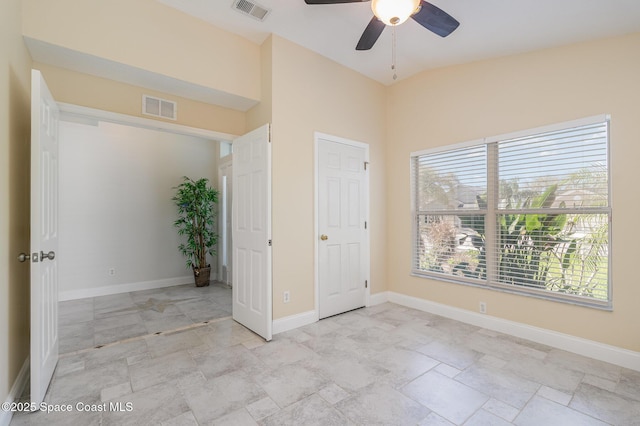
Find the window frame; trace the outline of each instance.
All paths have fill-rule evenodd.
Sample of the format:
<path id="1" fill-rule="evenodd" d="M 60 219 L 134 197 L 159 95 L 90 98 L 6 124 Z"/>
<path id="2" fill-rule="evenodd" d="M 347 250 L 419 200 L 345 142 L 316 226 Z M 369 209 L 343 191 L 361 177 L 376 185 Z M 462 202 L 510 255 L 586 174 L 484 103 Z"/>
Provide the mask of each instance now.
<path id="1" fill-rule="evenodd" d="M 412 238 L 410 274 L 412 276 L 465 285 L 571 304 L 613 311 L 612 262 L 613 231 L 612 220 L 612 210 L 611 129 L 611 120 L 608 114 L 593 116 L 475 140 L 410 153 L 411 207 Z M 500 179 L 498 175 L 498 144 L 505 141 L 596 124 L 606 124 L 607 207 L 589 208 L 563 208 L 561 212 L 569 214 L 591 213 L 606 214 L 608 218 L 607 267 L 607 300 L 529 287 L 499 282 L 497 273 L 498 265 L 497 245 L 498 235 L 498 222 L 500 215 L 514 211 L 499 208 L 497 203 Z M 487 157 L 486 161 L 487 209 L 461 210 L 449 209 L 425 211 L 418 211 L 418 174 L 416 169 L 417 159 L 422 156 L 469 148 L 483 144 L 486 148 Z M 486 275 L 484 279 L 465 277 L 418 269 L 417 265 L 419 240 L 419 218 L 424 215 L 447 216 L 484 215 L 485 239 Z M 535 214 L 531 208 L 526 214 Z"/>

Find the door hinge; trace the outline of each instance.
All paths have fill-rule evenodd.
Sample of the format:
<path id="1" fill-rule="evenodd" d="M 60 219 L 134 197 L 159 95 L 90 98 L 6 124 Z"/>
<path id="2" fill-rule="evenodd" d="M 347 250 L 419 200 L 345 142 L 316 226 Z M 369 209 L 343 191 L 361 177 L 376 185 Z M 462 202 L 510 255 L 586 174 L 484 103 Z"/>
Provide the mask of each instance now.
<path id="1" fill-rule="evenodd" d="M 367 221 L 365 221 L 364 224 L 364 228 L 366 231 L 367 227 Z"/>
<path id="2" fill-rule="evenodd" d="M 268 241 L 268 246 L 272 246 L 272 241 L 270 238 Z"/>
<path id="3" fill-rule="evenodd" d="M 368 288 L 368 280 L 365 280 L 365 288 Z"/>
<path id="4" fill-rule="evenodd" d="M 368 160 L 367 162 L 366 160 L 364 163 L 364 170 L 366 171 L 369 164 Z"/>

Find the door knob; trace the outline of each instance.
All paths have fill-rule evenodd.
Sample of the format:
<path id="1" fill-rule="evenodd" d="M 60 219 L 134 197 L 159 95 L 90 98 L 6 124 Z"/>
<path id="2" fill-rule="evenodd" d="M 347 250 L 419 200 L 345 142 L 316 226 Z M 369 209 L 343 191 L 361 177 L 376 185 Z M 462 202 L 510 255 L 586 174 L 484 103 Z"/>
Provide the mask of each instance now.
<path id="1" fill-rule="evenodd" d="M 28 254 L 26 254 L 23 252 L 19 254 L 18 258 L 19 262 L 25 262 L 25 261 L 30 259 L 31 256 Z"/>
<path id="2" fill-rule="evenodd" d="M 42 250 L 40 253 L 40 260 L 42 261 L 45 259 L 54 260 L 55 256 L 55 252 L 54 251 L 50 251 L 47 253 L 45 254 Z"/>
<path id="3" fill-rule="evenodd" d="M 324 241 L 328 240 L 328 236 L 324 234 L 323 233 L 320 237 L 320 239 Z"/>

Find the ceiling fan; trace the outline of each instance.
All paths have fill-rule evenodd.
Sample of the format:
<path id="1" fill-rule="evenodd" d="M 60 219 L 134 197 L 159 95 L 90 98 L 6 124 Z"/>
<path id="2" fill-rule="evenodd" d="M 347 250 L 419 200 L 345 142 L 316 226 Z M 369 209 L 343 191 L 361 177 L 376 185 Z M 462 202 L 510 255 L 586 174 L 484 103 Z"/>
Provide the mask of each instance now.
<path id="1" fill-rule="evenodd" d="M 397 26 L 411 18 L 427 29 L 442 37 L 446 37 L 459 26 L 459 22 L 454 18 L 436 6 L 422 0 L 373 0 L 371 5 L 374 15 L 364 31 L 357 45 L 355 50 L 368 50 L 372 48 L 386 26 Z M 305 4 L 316 5 L 366 2 L 370 0 L 305 0 Z"/>

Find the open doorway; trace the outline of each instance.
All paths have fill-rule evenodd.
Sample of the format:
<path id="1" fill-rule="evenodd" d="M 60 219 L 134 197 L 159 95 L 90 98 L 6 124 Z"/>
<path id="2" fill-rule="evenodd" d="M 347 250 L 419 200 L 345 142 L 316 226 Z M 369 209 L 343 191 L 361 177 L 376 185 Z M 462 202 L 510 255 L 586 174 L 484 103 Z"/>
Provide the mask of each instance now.
<path id="1" fill-rule="evenodd" d="M 214 268 L 211 286 L 196 289 L 191 273 L 177 249 L 180 239 L 173 225 L 176 210 L 171 200 L 173 189 L 185 175 L 194 178 L 207 177 L 214 188 L 219 189 L 218 174 L 221 146 L 227 136 L 169 124 L 160 129 L 159 122 L 135 118 L 132 122 L 118 120 L 120 116 L 103 118 L 102 113 L 82 110 L 63 113 L 60 129 L 60 255 L 59 260 L 60 306 L 60 353 L 66 353 L 165 331 L 190 327 L 202 322 L 232 316 L 231 287 L 218 281 L 221 276 L 216 257 L 210 260 Z"/>

